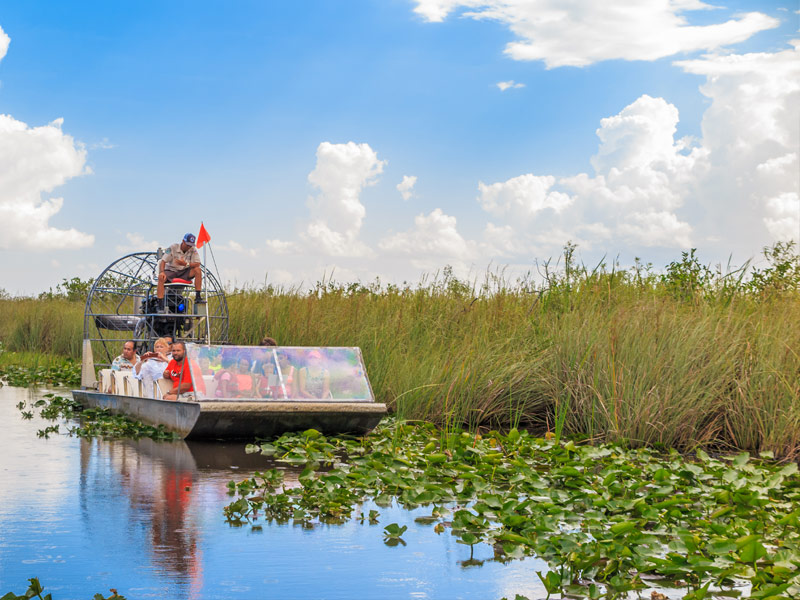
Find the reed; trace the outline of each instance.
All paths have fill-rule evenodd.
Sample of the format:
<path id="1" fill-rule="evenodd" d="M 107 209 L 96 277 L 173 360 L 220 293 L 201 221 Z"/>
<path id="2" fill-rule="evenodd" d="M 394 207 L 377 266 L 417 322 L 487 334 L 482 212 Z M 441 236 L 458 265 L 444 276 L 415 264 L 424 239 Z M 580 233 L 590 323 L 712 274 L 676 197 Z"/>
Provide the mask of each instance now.
<path id="1" fill-rule="evenodd" d="M 509 428 L 516 425 L 555 429 L 560 433 L 637 445 L 662 445 L 688 451 L 700 446 L 774 452 L 776 456 L 798 459 L 800 455 L 800 262 L 796 254 L 782 254 L 784 268 L 767 269 L 749 274 L 702 271 L 693 255 L 686 254 L 659 275 L 639 265 L 629 272 L 601 264 L 593 268 L 573 264 L 569 245 L 559 269 L 542 264 L 543 281 L 506 281 L 501 272 L 487 273 L 479 280 L 461 281 L 447 270 L 416 285 L 403 287 L 319 282 L 312 290 L 270 287 L 229 292 L 230 342 L 255 345 L 267 334 L 283 345 L 360 346 L 376 396 L 404 418 L 429 420 L 438 424 Z M 83 304 L 59 299 L 0 299 L 0 339 L 7 350 L 42 352 L 79 357 Z"/>

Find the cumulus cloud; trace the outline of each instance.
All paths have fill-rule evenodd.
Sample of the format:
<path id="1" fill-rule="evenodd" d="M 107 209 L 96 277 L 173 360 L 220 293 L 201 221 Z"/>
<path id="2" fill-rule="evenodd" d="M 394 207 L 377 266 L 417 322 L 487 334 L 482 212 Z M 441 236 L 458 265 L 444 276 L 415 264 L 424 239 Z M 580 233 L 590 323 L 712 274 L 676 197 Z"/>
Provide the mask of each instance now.
<path id="1" fill-rule="evenodd" d="M 415 217 L 413 229 L 390 235 L 380 241 L 379 248 L 389 255 L 411 256 L 413 264 L 421 268 L 440 266 L 445 262 L 454 262 L 476 258 L 478 247 L 476 243 L 465 239 L 458 231 L 456 217 L 445 214 L 441 209 L 437 208 L 426 215 L 422 214 Z"/>
<path id="2" fill-rule="evenodd" d="M 284 255 L 299 251 L 296 243 L 289 241 L 274 239 L 269 239 L 265 242 L 267 248 L 275 254 Z"/>
<path id="3" fill-rule="evenodd" d="M 0 26 L 0 59 L 1 61 L 6 54 L 10 43 L 10 38 L 3 30 Z"/>
<path id="4" fill-rule="evenodd" d="M 767 199 L 765 203 L 767 214 L 764 218 L 764 222 L 768 230 L 776 239 L 787 240 L 797 240 L 800 235 L 800 194 L 793 192 L 787 192 L 776 197 Z"/>
<path id="5" fill-rule="evenodd" d="M 412 176 L 404 175 L 402 181 L 396 186 L 397 190 L 401 193 L 403 200 L 408 201 L 413 195 L 413 189 L 415 185 L 417 180 L 417 176 Z"/>
<path id="6" fill-rule="evenodd" d="M 689 73 L 705 75 L 706 81 L 699 90 L 712 101 L 702 120 L 703 139 L 702 144 L 708 154 L 708 175 L 699 182 L 698 202 L 714 217 L 701 225 L 715 236 L 734 239 L 751 237 L 759 231 L 753 227 L 760 222 L 776 239 L 799 238 L 798 228 L 792 225 L 791 213 L 800 220 L 800 207 L 791 201 L 800 193 L 800 171 L 797 159 L 797 150 L 800 145 L 800 48 L 795 41 L 794 48 L 772 53 L 756 53 L 711 56 L 674 63 Z M 726 211 L 711 213 L 707 199 L 723 199 L 727 201 Z"/>
<path id="7" fill-rule="evenodd" d="M 92 245 L 95 237 L 72 228 L 61 229 L 50 226 L 49 220 L 63 208 L 64 199 L 59 197 L 42 197 L 68 180 L 90 172 L 86 165 L 86 149 L 62 131 L 62 118 L 43 126 L 33 127 L 8 115 L 0 115 L 0 249 L 23 248 L 37 250 L 79 248 Z M 0 55 L 5 52 L 2 36 L 0 36 Z"/>
<path id="8" fill-rule="evenodd" d="M 561 178 L 530 173 L 489 185 L 479 182 L 477 203 L 489 214 L 504 222 L 488 226 L 483 238 L 505 254 L 541 247 L 553 233 L 592 246 L 615 239 L 630 247 L 684 248 L 709 242 L 749 252 L 775 241 L 800 238 L 800 168 L 797 149 L 800 144 L 800 57 L 796 48 L 779 52 L 713 56 L 675 63 L 682 69 L 708 78 L 700 91 L 712 100 L 703 118 L 701 140 L 675 139 L 679 117 L 678 109 L 664 99 L 643 95 L 615 115 L 602 119 L 596 133 L 599 140 L 597 153 L 590 159 L 595 171 Z"/>
<path id="9" fill-rule="evenodd" d="M 316 168 L 308 175 L 308 180 L 319 192 L 308 199 L 308 204 L 311 214 L 311 220 L 302 236 L 324 253 L 331 256 L 365 256 L 370 254 L 370 249 L 358 239 L 366 210 L 360 199 L 361 192 L 366 187 L 375 184 L 386 163 L 378 159 L 377 154 L 367 143 L 358 144 L 351 142 L 340 144 L 324 142 L 318 146 Z"/>
<path id="10" fill-rule="evenodd" d="M 545 245 L 555 230 L 561 237 L 559 243 L 567 239 L 581 240 L 589 244 L 594 240 L 604 240 L 613 235 L 638 246 L 684 247 L 690 244 L 691 225 L 679 219 L 674 211 L 683 204 L 684 193 L 694 175 L 704 170 L 705 152 L 700 148 L 687 148 L 685 143 L 673 139 L 679 116 L 676 108 L 662 99 L 644 95 L 615 115 L 601 120 L 597 134 L 600 141 L 597 154 L 591 160 L 596 172 L 594 176 L 584 173 L 558 179 L 554 176 L 527 174 L 489 185 L 479 183 L 478 202 L 486 212 L 507 222 L 515 233 L 502 232 L 495 226 L 494 232 L 513 242 L 499 245 L 506 251 L 524 246 L 519 237 L 527 237 L 534 248 Z M 491 230 L 485 232 L 487 242 L 491 242 Z"/>
<path id="11" fill-rule="evenodd" d="M 254 258 L 259 256 L 259 254 L 255 248 L 251 248 L 245 247 L 237 241 L 230 240 L 225 244 L 218 246 L 219 250 L 230 252 Z"/>
<path id="12" fill-rule="evenodd" d="M 524 88 L 526 84 L 518 83 L 513 80 L 503 81 L 496 83 L 496 85 L 503 92 L 509 89 L 517 89 Z"/>
<path id="13" fill-rule="evenodd" d="M 130 233 L 125 234 L 128 244 L 117 245 L 115 248 L 117 252 L 122 253 L 147 252 L 155 251 L 159 247 L 163 245 L 156 241 L 147 241 L 142 234 L 135 232 Z"/>
<path id="14" fill-rule="evenodd" d="M 551 209 L 555 212 L 559 212 L 568 206 L 573 201 L 568 195 L 551 189 L 556 180 L 554 176 L 535 176 L 531 174 L 526 174 L 501 182 L 489 185 L 479 182 L 479 202 L 484 210 L 495 216 L 512 218 L 527 221 L 537 213 L 545 209 Z"/>
<path id="15" fill-rule="evenodd" d="M 578 0 L 568 3 L 558 0 L 416 0 L 415 12 L 430 22 L 441 22 L 451 13 L 460 9 L 466 18 L 496 21 L 508 27 L 517 39 L 506 46 L 505 53 L 516 60 L 543 60 L 548 68 L 567 66 L 584 66 L 604 60 L 653 60 L 681 53 L 703 50 L 708 51 L 744 41 L 759 31 L 779 26 L 778 20 L 758 12 L 743 13 L 723 22 L 704 25 L 690 25 L 684 13 L 713 7 L 698 0 L 665 2 L 661 0 L 608 0 L 604 2 L 593 0 Z"/>

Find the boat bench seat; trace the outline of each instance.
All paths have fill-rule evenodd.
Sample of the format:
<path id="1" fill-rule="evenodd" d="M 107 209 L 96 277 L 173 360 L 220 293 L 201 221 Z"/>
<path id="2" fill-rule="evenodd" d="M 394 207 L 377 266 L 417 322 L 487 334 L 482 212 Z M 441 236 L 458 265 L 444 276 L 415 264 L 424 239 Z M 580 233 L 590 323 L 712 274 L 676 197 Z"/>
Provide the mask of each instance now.
<path id="1" fill-rule="evenodd" d="M 98 389 L 100 392 L 107 393 L 140 397 L 142 396 L 142 383 L 137 379 L 129 371 L 117 371 L 110 369 L 102 369 L 99 373 Z"/>
<path id="2" fill-rule="evenodd" d="M 113 381 L 112 375 L 113 371 L 110 369 L 103 369 L 99 371 L 98 390 L 103 393 L 112 393 L 113 385 L 112 381 Z"/>
<path id="3" fill-rule="evenodd" d="M 170 379 L 162 377 L 156 381 L 160 393 L 159 395 L 160 399 L 172 389 L 172 382 Z"/>

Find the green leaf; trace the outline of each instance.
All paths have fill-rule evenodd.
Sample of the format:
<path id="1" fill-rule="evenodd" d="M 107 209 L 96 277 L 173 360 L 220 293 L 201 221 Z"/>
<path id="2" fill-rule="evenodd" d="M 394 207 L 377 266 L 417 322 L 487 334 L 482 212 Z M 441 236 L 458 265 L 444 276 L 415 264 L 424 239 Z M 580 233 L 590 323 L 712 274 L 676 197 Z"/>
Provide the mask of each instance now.
<path id="1" fill-rule="evenodd" d="M 759 559 L 767 555 L 767 552 L 765 548 L 759 540 L 759 536 L 755 535 L 750 535 L 739 539 L 736 543 L 739 550 L 739 557 L 740 561 L 749 564 L 754 563 Z"/>
<path id="2" fill-rule="evenodd" d="M 632 531 L 637 527 L 637 523 L 633 521 L 628 521 L 624 522 L 621 522 L 611 526 L 610 529 L 611 533 L 615 536 L 619 536 L 623 535 Z"/>
<path id="3" fill-rule="evenodd" d="M 746 465 L 750 458 L 749 452 L 743 452 L 735 457 L 732 463 L 740 467 Z"/>

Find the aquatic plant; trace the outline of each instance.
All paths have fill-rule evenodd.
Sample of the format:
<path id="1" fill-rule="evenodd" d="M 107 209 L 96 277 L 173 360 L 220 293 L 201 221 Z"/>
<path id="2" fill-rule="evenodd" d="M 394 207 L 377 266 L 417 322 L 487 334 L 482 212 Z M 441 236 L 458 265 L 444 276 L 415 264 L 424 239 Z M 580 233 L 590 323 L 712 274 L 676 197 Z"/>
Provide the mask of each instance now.
<path id="1" fill-rule="evenodd" d="M 52 385 L 75 386 L 80 385 L 81 366 L 68 358 L 56 364 L 44 366 L 26 366 L 11 364 L 0 364 L 0 386 L 5 385 L 20 387 L 26 387 L 38 385 Z"/>
<path id="2" fill-rule="evenodd" d="M 24 595 L 19 595 L 9 592 L 2 596 L 0 600 L 30 600 L 34 598 L 41 600 L 53 600 L 53 596 L 49 593 L 43 596 L 44 588 L 40 583 L 38 578 L 29 578 L 29 586 Z M 95 594 L 91 600 L 125 600 L 125 596 L 119 595 L 116 589 L 111 588 L 111 594 L 107 597 L 100 593 Z"/>
<path id="3" fill-rule="evenodd" d="M 425 423 L 388 422 L 363 439 L 326 438 L 314 430 L 247 447 L 295 465 L 302 456 L 307 462 L 298 487 L 286 488 L 277 469 L 228 486 L 238 497 L 225 508 L 225 516 L 232 525 L 256 524 L 259 520 L 294 521 L 310 527 L 317 522 L 340 523 L 352 517 L 355 508 L 368 499 L 383 507 L 395 502 L 407 509 L 431 505 L 431 515 L 417 522 L 432 525 L 434 533 L 449 531 L 465 545 L 488 544 L 494 551 L 496 561 L 535 555 L 547 561 L 551 570 L 540 575 L 548 592 L 590 598 L 615 597 L 657 582 L 685 587 L 686 598 L 703 598 L 711 586 L 722 588 L 748 583 L 753 598 L 787 598 L 800 595 L 800 480 L 797 463 L 775 463 L 772 454 L 712 456 L 698 449 L 691 460 L 673 450 L 633 449 L 614 444 L 594 446 L 536 437 L 524 431 L 470 433 L 456 428 L 441 430 Z M 400 539 L 402 527 L 393 523 L 383 530 L 387 540 Z"/>
<path id="4" fill-rule="evenodd" d="M 84 408 L 78 401 L 52 393 L 47 393 L 41 398 L 29 403 L 20 402 L 17 406 L 25 420 L 33 417 L 32 411 L 24 410 L 29 407 L 40 409 L 39 417 L 47 420 L 70 419 L 79 419 L 78 425 L 66 427 L 67 435 L 87 438 L 99 437 L 104 439 L 119 438 L 128 438 L 137 439 L 145 437 L 161 441 L 170 441 L 180 439 L 178 435 L 168 430 L 162 425 L 155 427 L 142 423 L 123 415 L 116 415 L 104 408 Z M 56 424 L 37 431 L 37 435 L 46 439 L 52 434 L 60 434 L 60 426 Z"/>

